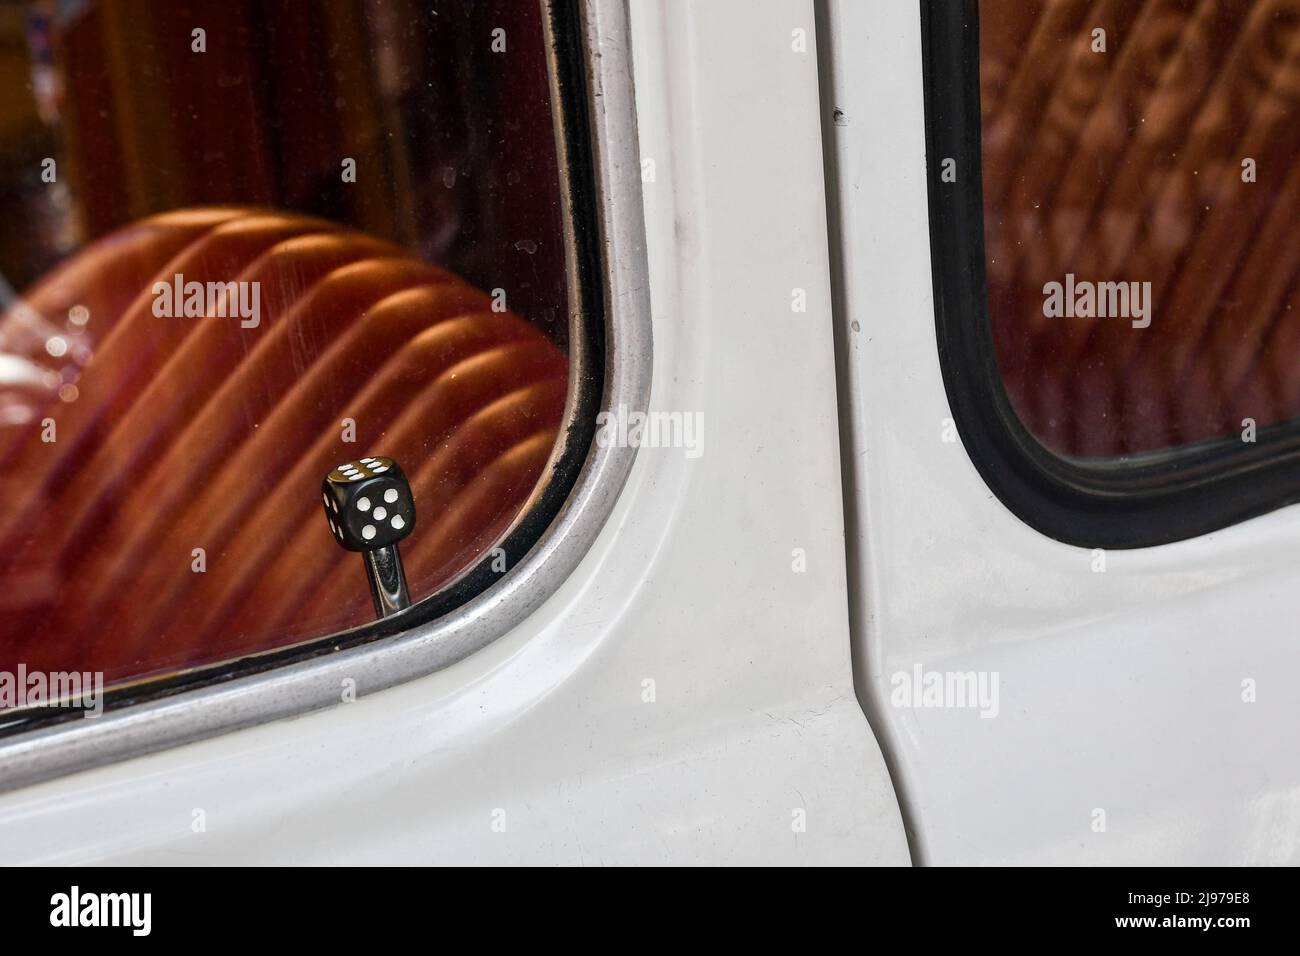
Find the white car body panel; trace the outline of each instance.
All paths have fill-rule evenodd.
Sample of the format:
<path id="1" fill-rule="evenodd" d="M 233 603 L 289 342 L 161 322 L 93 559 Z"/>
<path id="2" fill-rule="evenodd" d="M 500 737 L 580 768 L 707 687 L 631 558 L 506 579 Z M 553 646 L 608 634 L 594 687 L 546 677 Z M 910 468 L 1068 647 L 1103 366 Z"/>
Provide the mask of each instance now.
<path id="1" fill-rule="evenodd" d="M 827 5 L 829 98 L 843 113 L 831 136 L 839 187 L 844 285 L 842 327 L 858 528 L 852 561 L 863 588 L 855 613 L 855 661 L 863 700 L 892 760 L 911 825 L 917 862 L 940 864 L 1294 864 L 1300 861 L 1300 755 L 1293 730 L 1300 725 L 1300 667 L 1292 608 L 1300 583 L 1300 510 L 1293 507 L 1208 535 L 1162 547 L 1106 553 L 1105 573 L 1093 572 L 1094 552 L 1052 541 L 1020 521 L 992 494 L 958 443 L 940 440 L 949 410 L 938 360 L 930 266 L 919 4 L 833 0 Z M 891 677 L 919 665 L 928 671 L 999 672 L 1000 706 L 997 718 L 983 719 L 975 710 L 893 707 Z M 1243 701 L 1243 680 L 1255 681 L 1257 701 Z M 1096 810 L 1105 811 L 1105 831 L 1094 829 Z"/>

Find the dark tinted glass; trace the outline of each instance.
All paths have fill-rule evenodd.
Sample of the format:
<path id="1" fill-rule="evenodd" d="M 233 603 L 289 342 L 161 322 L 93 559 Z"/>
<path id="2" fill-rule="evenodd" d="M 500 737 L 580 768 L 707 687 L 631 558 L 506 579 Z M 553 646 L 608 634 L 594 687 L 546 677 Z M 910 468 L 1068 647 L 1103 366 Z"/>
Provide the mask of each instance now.
<path id="1" fill-rule="evenodd" d="M 322 509 L 321 480 L 337 464 L 382 454 L 398 460 L 412 485 L 418 522 L 401 547 L 415 600 L 438 590 L 491 551 L 524 509 L 545 473 L 565 404 L 567 308 L 557 156 L 541 17 L 537 3 L 370 0 L 135 3 L 52 0 L 0 4 L 0 218 L 0 290 L 6 298 L 0 331 L 0 671 L 103 671 L 110 683 L 197 667 L 320 637 L 373 619 L 359 556 L 338 547 Z"/>
<path id="2" fill-rule="evenodd" d="M 1278 0 L 1124 0 L 980 0 L 979 17 L 985 246 L 989 309 L 998 364 L 1016 414 L 1043 444 L 1063 455 L 1105 459 L 1231 437 L 1300 415 L 1300 6 Z"/>

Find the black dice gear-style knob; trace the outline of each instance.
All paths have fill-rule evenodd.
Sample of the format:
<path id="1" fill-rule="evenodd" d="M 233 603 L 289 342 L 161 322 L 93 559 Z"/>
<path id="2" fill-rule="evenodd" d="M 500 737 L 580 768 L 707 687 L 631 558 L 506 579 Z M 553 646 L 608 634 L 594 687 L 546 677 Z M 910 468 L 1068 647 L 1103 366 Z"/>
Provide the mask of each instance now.
<path id="1" fill-rule="evenodd" d="M 415 525 L 415 509 L 410 487 L 399 465 L 390 458 L 368 457 L 340 465 L 329 472 L 322 485 L 323 499 L 331 530 L 340 545 L 351 551 L 364 552 L 394 544 L 408 536 Z"/>
<path id="2" fill-rule="evenodd" d="M 332 534 L 340 546 L 363 555 L 377 614 L 385 617 L 409 606 L 405 577 L 397 544 L 412 532 L 416 518 L 413 494 L 401 467 L 391 458 L 370 456 L 340 465 L 329 472 L 322 484 L 322 496 L 326 515 Z"/>

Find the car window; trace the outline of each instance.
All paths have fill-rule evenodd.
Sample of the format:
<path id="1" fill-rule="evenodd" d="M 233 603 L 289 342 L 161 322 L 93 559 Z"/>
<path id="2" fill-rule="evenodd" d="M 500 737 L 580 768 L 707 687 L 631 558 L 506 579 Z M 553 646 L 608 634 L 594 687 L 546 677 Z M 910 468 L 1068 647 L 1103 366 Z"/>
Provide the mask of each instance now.
<path id="1" fill-rule="evenodd" d="M 938 346 L 955 431 L 997 497 L 1031 525 L 1062 541 L 1089 546 L 1140 547 L 1197 535 L 1271 510 L 1300 498 L 1300 318 L 1296 310 L 1300 248 L 1293 225 L 1300 210 L 1300 128 L 1294 123 L 1300 90 L 1300 14 L 1285 2 L 1093 2 L 1089 0 L 965 0 L 922 5 L 928 185 Z"/>
<path id="2" fill-rule="evenodd" d="M 560 173 L 542 17 L 538 4 L 488 3 L 437 5 L 399 0 L 246 4 L 0 3 L 0 63 L 9 93 L 0 104 L 0 291 L 5 298 L 0 325 L 0 672 L 96 672 L 110 687 L 294 647 L 375 619 L 363 560 L 341 544 L 321 483 L 339 465 L 366 468 L 380 456 L 398 463 L 414 497 L 413 521 L 377 499 L 363 528 L 397 531 L 412 600 L 437 594 L 494 551 L 539 494 L 565 416 L 569 371 L 569 315 Z"/>
<path id="3" fill-rule="evenodd" d="M 1033 2 L 981 0 L 979 58 L 985 250 L 989 312 L 1000 371 L 1020 420 L 1046 446 L 1065 455 L 1102 457 L 1149 452 L 1236 435 L 1252 421 L 1258 429 L 1300 415 L 1300 235 L 1294 226 L 1300 219 L 1300 33 L 1295 6 L 1276 2 Z"/>

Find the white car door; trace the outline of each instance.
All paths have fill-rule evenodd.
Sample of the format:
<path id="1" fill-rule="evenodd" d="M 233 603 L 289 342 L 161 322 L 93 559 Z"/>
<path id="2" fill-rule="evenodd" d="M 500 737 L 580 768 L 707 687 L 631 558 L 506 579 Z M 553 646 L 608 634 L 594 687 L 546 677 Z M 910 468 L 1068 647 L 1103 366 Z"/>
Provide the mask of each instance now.
<path id="1" fill-rule="evenodd" d="M 339 653 L 317 664 L 311 694 L 333 693 L 355 664 L 359 692 L 353 702 L 218 734 L 185 731 L 200 713 L 236 713 L 249 686 L 238 681 L 181 696 L 147 714 L 107 713 L 94 733 L 102 752 L 158 751 L 82 772 L 61 757 L 59 729 L 10 741 L 9 757 L 28 779 L 65 774 L 0 795 L 0 855 L 6 863 L 402 862 L 407 863 L 909 863 L 898 801 L 853 685 L 814 13 L 811 2 L 632 3 L 629 24 L 618 1 L 582 3 L 593 83 L 604 240 L 613 260 L 605 288 L 612 319 L 607 367 L 622 390 L 605 393 L 614 444 L 637 441 L 617 432 L 619 395 L 636 397 L 637 370 L 653 366 L 648 411 L 690 426 L 671 447 L 639 447 L 625 485 L 588 471 L 578 513 L 613 509 L 580 545 L 563 536 L 528 560 L 573 569 L 549 594 L 505 582 L 445 624 Z M 385 689 L 368 689 L 364 676 L 396 660 L 414 666 L 440 645 L 456 649 L 449 666 Z M 270 674 L 262 682 L 281 718 L 310 706 L 308 689 Z M 518 621 L 490 644 L 489 622 L 500 612 Z M 637 333 L 648 283 L 652 337 Z M 390 665 L 379 687 L 400 680 Z"/>
<path id="2" fill-rule="evenodd" d="M 1293 864 L 1300 859 L 1300 753 L 1294 745 L 1300 671 L 1290 604 L 1300 578 L 1294 558 L 1300 539 L 1300 512 L 1283 506 L 1296 495 L 1286 440 L 1245 448 L 1281 476 L 1219 474 L 1203 458 L 1192 481 L 1166 470 L 1151 493 L 1125 485 L 1060 487 L 997 455 L 1006 424 L 978 403 L 969 381 L 995 371 L 956 354 L 952 336 L 987 324 L 987 300 L 978 281 L 965 297 L 936 279 L 996 265 L 997 255 L 1033 255 L 1032 242 L 985 250 L 979 228 L 979 88 L 1030 80 L 971 72 L 979 37 L 1006 44 L 1013 64 L 1037 64 L 1045 89 L 1061 76 L 1058 95 L 1030 113 L 1066 138 L 1074 111 L 1085 110 L 1115 142 L 1168 115 L 1135 107 L 1129 127 L 1105 125 L 1105 92 L 1123 80 L 1124 50 L 1150 42 L 1156 67 L 1174 60 L 1200 21 L 1114 26 L 1100 5 L 867 3 L 827 0 L 821 26 L 837 301 L 845 407 L 855 662 L 860 694 L 889 756 L 918 861 L 933 864 Z M 1124 321 L 1122 335 L 1145 336 L 1142 348 L 1177 350 L 1190 306 L 1156 294 L 1152 322 Z M 1046 135 L 1025 153 L 1046 170 L 1113 142 L 1079 142 L 1057 149 Z M 1210 453 L 1235 463 L 1247 422 L 1236 422 Z M 1289 35 L 1280 23 L 1260 26 L 1258 56 Z M 1000 38 L 1013 9 L 1039 31 Z M 1288 168 L 1274 166 L 1257 187 L 1277 197 Z M 1263 93 L 1240 101 L 1248 119 L 1271 108 Z M 1140 244 L 1121 265 L 1150 280 Z M 1234 153 L 1224 189 L 1246 183 Z M 1027 371 L 1039 389 L 1053 386 L 1043 365 Z M 1170 71 L 1171 89 L 1187 91 L 1192 80 Z M 1048 486 L 1069 505 L 1048 512 Z M 1063 264 L 1085 278 L 1083 253 Z M 1176 408 L 1203 385 L 1171 393 Z M 1191 229 L 1178 239 L 1185 247 L 1199 239 Z M 1085 320 L 1062 315 L 1054 329 Z M 1036 119 L 1017 134 L 1029 143 Z M 1266 217 L 1247 235 L 1266 235 Z M 1087 216 L 1064 231 L 1072 238 Z"/>

